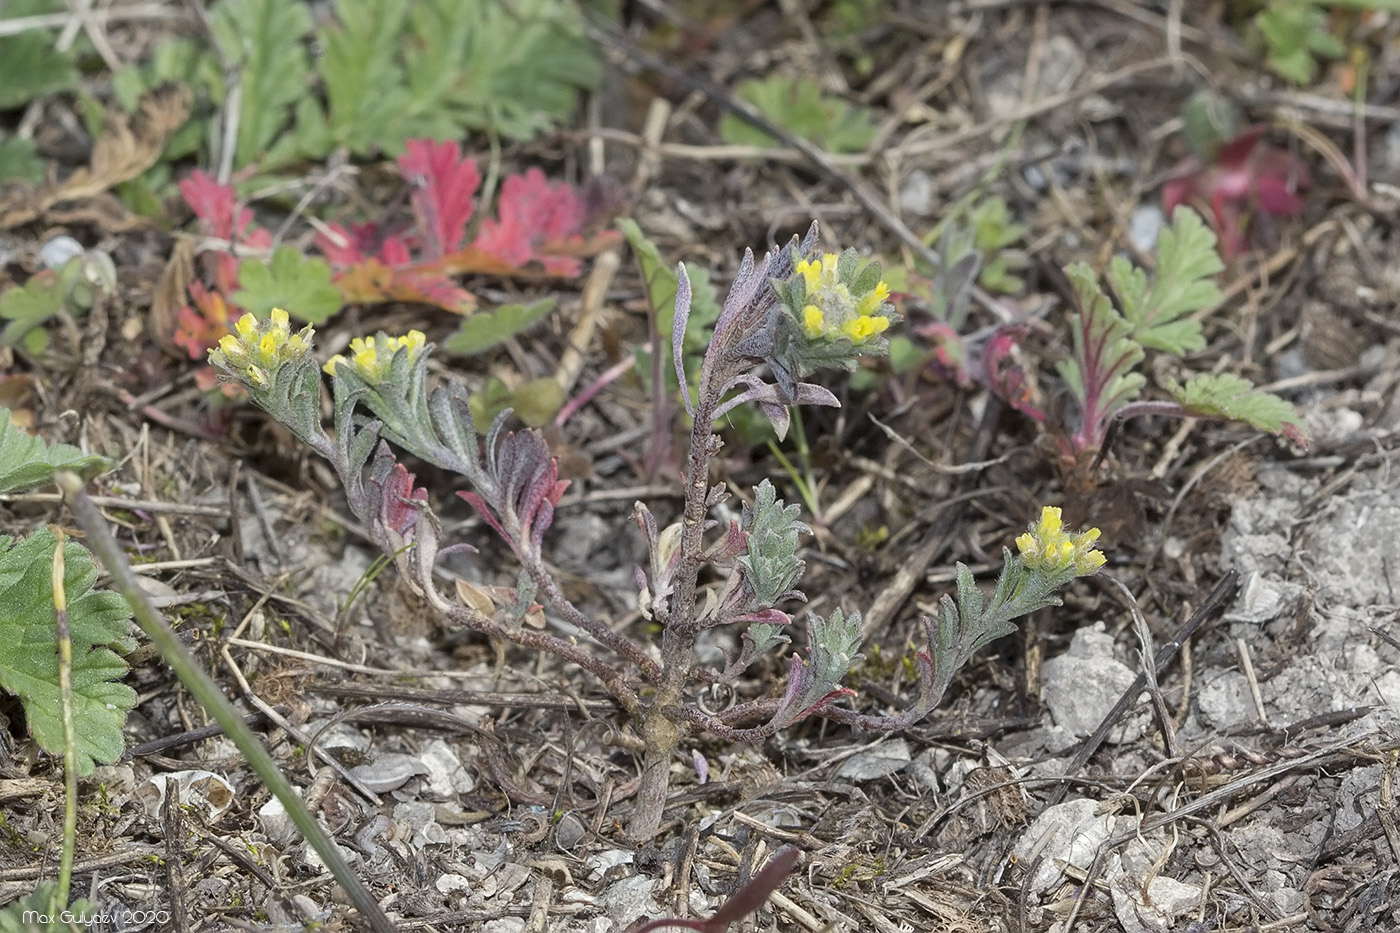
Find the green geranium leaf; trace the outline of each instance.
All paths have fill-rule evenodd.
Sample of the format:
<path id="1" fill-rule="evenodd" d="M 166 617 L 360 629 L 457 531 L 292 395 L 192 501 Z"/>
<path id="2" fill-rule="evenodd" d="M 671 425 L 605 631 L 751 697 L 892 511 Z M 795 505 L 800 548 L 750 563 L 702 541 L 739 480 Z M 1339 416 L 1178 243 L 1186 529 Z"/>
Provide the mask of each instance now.
<path id="1" fill-rule="evenodd" d="M 48 444 L 11 423 L 9 410 L 0 406 L 0 493 L 8 494 L 50 483 L 56 470 L 71 470 L 88 479 L 111 468 L 113 462 L 104 457 L 85 454 L 77 448 L 66 444 Z"/>
<path id="2" fill-rule="evenodd" d="M 1183 384 L 1169 383 L 1168 390 L 1188 414 L 1241 421 L 1261 430 L 1277 435 L 1284 434 L 1295 438 L 1301 436 L 1301 419 L 1291 403 L 1278 396 L 1258 390 L 1247 379 L 1228 373 L 1199 375 Z"/>
<path id="3" fill-rule="evenodd" d="M 73 651 L 72 680 L 78 774 L 91 775 L 97 762 L 117 761 L 124 749 L 122 731 L 127 712 L 136 704 L 136 691 L 116 681 L 127 672 L 127 665 L 112 649 L 129 651 L 136 645 L 130 633 L 131 609 L 118 594 L 93 589 L 97 571 L 86 548 L 71 541 L 64 544 L 64 583 Z M 43 528 L 19 544 L 7 536 L 0 539 L 0 688 L 22 700 L 29 729 L 41 747 L 54 754 L 63 752 L 64 743 L 58 675 L 57 641 L 52 583 L 52 558 L 57 542 L 52 532 Z"/>
<path id="4" fill-rule="evenodd" d="M 877 127 L 868 109 L 850 104 L 838 97 L 825 94 L 814 78 L 775 74 L 763 79 L 751 79 L 740 83 L 736 88 L 737 95 L 751 103 L 769 120 L 831 152 L 858 152 L 864 150 L 873 138 Z M 729 143 L 768 146 L 775 142 L 768 134 L 733 115 L 727 113 L 720 121 L 720 135 Z"/>
<path id="5" fill-rule="evenodd" d="M 1206 345 L 1199 321 L 1183 317 L 1194 312 L 1214 308 L 1223 298 L 1213 277 L 1224 268 L 1216 248 L 1216 236 L 1198 215 L 1188 208 L 1179 208 L 1174 212 L 1171 225 L 1161 232 L 1157 249 L 1157 267 L 1155 280 L 1150 286 L 1145 272 L 1122 257 L 1116 257 L 1110 265 L 1108 277 L 1121 304 L 1124 317 L 1133 325 L 1131 337 L 1143 346 L 1180 355 L 1201 349 Z"/>
<path id="6" fill-rule="evenodd" d="M 523 332 L 541 320 L 553 310 L 556 304 L 555 298 L 548 297 L 527 305 L 521 304 L 507 304 L 490 311 L 478 311 L 464 320 L 456 332 L 443 341 L 443 348 L 450 353 L 465 356 L 481 353 Z"/>
<path id="7" fill-rule="evenodd" d="M 239 280 L 242 287 L 232 296 L 234 301 L 261 318 L 265 318 L 273 308 L 282 308 L 297 319 L 319 325 L 339 311 L 342 305 L 341 293 L 331 284 L 331 269 L 324 260 L 304 257 L 294 246 L 282 246 L 276 250 L 270 263 L 259 260 L 244 260 L 239 266 Z"/>

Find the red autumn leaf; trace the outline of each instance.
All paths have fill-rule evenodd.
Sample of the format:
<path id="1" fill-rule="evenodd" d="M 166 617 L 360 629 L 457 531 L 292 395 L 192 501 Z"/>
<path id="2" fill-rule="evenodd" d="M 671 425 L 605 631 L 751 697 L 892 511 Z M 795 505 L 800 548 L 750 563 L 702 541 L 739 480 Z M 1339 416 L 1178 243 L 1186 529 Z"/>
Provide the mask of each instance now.
<path id="1" fill-rule="evenodd" d="M 402 535 L 409 533 L 416 525 L 422 510 L 427 505 L 428 495 L 425 488 L 414 486 L 416 476 L 399 463 L 395 463 L 391 473 L 384 479 L 380 507 L 380 520 L 388 528 Z"/>
<path id="2" fill-rule="evenodd" d="M 178 187 L 186 203 L 196 215 L 200 232 L 208 236 L 230 241 L 251 222 L 252 214 L 249 209 L 238 209 L 235 189 L 230 185 L 221 185 L 213 177 L 202 171 L 197 170 L 179 183 Z"/>
<path id="3" fill-rule="evenodd" d="M 429 140 L 409 140 L 398 164 L 401 174 L 413 187 L 412 201 L 419 228 L 423 232 L 424 250 L 430 259 L 455 251 L 461 244 L 474 209 L 473 199 L 480 182 L 480 175 L 474 161 L 462 156 L 458 143 L 454 141 L 435 143 Z"/>
<path id="4" fill-rule="evenodd" d="M 233 323 L 239 313 L 238 308 L 230 308 L 220 292 L 211 290 L 195 279 L 188 288 L 193 304 L 181 307 L 176 314 L 176 325 L 172 340 L 174 344 L 187 352 L 192 360 L 203 360 L 208 352 L 222 337 L 230 332 Z"/>
<path id="5" fill-rule="evenodd" d="M 485 219 L 473 246 L 517 267 L 536 261 L 541 262 L 550 275 L 577 276 L 580 270 L 578 260 L 567 254 L 568 246 L 582 241 L 578 234 L 583 221 L 583 204 L 574 189 L 566 184 L 550 185 L 540 168 L 533 167 L 524 174 L 508 177 L 502 185 L 497 219 Z"/>
<path id="6" fill-rule="evenodd" d="M 272 242 L 271 233 L 265 229 L 252 227 L 253 215 L 250 209 L 238 206 L 236 191 L 232 185 L 221 185 L 206 173 L 197 170 L 179 183 L 178 187 L 187 204 L 196 215 L 200 232 L 207 236 L 231 242 L 239 242 L 261 248 L 270 247 Z"/>
<path id="7" fill-rule="evenodd" d="M 1013 352 L 1026 335 L 1026 328 L 1019 326 L 1006 326 L 999 329 L 991 338 L 982 352 L 981 365 L 985 371 L 986 382 L 993 391 L 1014 408 L 1038 422 L 1044 422 L 1047 416 L 1032 404 L 1033 390 L 1032 378 L 1013 356 Z"/>
<path id="8" fill-rule="evenodd" d="M 456 284 L 438 263 L 394 267 L 374 257 L 368 257 L 350 266 L 336 276 L 334 283 L 346 302 L 361 303 L 375 303 L 392 300 L 435 305 L 455 313 L 466 314 L 475 309 L 476 299 L 472 294 Z"/>

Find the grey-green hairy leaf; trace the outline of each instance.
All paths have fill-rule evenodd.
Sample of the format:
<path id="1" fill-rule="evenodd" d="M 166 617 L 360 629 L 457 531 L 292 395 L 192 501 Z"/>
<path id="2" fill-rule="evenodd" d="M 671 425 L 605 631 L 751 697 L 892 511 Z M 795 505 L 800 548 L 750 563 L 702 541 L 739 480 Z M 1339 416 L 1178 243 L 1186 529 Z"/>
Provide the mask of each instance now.
<path id="1" fill-rule="evenodd" d="M 765 478 L 755 490 L 754 505 L 743 509 L 743 525 L 748 534 L 748 552 L 737 558 L 753 588 L 758 605 L 768 607 L 789 596 L 806 565 L 796 555 L 799 534 L 811 533 L 809 527 L 797 520 L 799 509 L 796 505 L 789 506 L 777 498 L 772 483 Z"/>

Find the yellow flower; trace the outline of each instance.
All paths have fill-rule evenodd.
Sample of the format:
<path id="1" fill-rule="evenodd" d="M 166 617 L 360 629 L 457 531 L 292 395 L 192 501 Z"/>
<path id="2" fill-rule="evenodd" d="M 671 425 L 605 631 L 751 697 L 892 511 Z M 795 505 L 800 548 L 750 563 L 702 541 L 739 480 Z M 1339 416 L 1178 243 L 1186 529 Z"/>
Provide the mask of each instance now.
<path id="1" fill-rule="evenodd" d="M 1106 563 L 1106 557 L 1092 546 L 1102 534 L 1097 527 L 1078 534 L 1068 534 L 1063 529 L 1062 513 L 1058 507 L 1043 507 L 1039 522 L 1015 540 L 1023 562 L 1028 568 L 1051 573 L 1059 573 L 1072 569 L 1075 576 L 1091 575 Z"/>
<path id="2" fill-rule="evenodd" d="M 862 316 L 873 316 L 889 298 L 889 287 L 884 281 L 880 281 L 873 290 L 860 299 L 857 305 L 857 313 Z"/>
<path id="3" fill-rule="evenodd" d="M 235 324 L 234 333 L 223 336 L 209 355 L 211 363 L 238 377 L 254 389 L 266 389 L 271 385 L 276 373 L 283 365 L 306 357 L 310 352 L 314 329 L 308 325 L 293 335 L 288 312 L 275 307 L 264 322 L 251 313 L 244 314 Z"/>
<path id="4" fill-rule="evenodd" d="M 839 259 L 837 254 L 827 253 L 815 260 L 801 260 L 796 264 L 795 271 L 804 278 L 809 295 L 817 291 L 824 285 L 834 285 L 837 281 L 837 267 Z"/>
<path id="5" fill-rule="evenodd" d="M 420 332 L 415 330 L 404 336 L 393 337 L 383 334 L 362 338 L 353 338 L 349 346 L 350 358 L 340 355 L 332 357 L 322 368 L 331 376 L 336 376 L 339 364 L 352 366 L 360 378 L 370 385 L 376 385 L 387 377 L 394 358 L 400 349 L 407 349 L 410 356 L 410 366 L 426 345 L 426 337 Z"/>
<path id="6" fill-rule="evenodd" d="M 846 322 L 841 329 L 842 334 L 848 337 L 854 344 L 860 344 L 885 331 L 889 325 L 889 319 L 884 316 L 876 316 L 862 315 L 854 319 Z"/>
<path id="7" fill-rule="evenodd" d="M 841 262 L 844 254 L 826 253 L 812 259 L 802 259 L 795 264 L 792 282 L 795 287 L 798 277 L 802 279 L 804 302 L 798 315 L 805 335 L 812 340 L 832 341 L 844 338 L 859 347 L 888 329 L 892 320 L 888 313 L 883 313 L 890 293 L 887 283 L 881 280 L 860 295 L 853 295 L 851 289 L 858 267 L 853 251 L 848 251 L 847 266 L 844 279 L 841 272 Z"/>
<path id="8" fill-rule="evenodd" d="M 259 323 L 257 318 L 250 313 L 245 313 L 234 326 L 238 337 L 245 343 L 251 342 L 253 336 L 257 333 Z"/>

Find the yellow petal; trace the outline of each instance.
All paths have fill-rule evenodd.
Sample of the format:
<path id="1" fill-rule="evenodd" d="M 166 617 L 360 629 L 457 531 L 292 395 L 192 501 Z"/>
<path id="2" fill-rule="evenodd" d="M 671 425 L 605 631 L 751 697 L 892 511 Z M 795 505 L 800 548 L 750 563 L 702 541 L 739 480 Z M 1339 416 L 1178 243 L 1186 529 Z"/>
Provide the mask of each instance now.
<path id="1" fill-rule="evenodd" d="M 245 342 L 251 343 L 258 330 L 258 321 L 256 317 L 250 313 L 245 313 L 238 321 L 234 327 L 239 337 Z"/>

